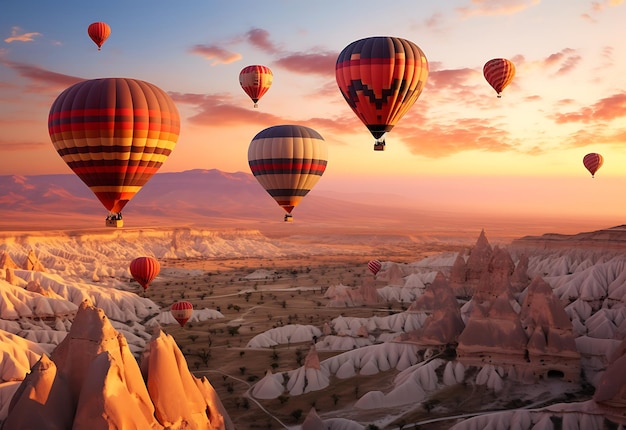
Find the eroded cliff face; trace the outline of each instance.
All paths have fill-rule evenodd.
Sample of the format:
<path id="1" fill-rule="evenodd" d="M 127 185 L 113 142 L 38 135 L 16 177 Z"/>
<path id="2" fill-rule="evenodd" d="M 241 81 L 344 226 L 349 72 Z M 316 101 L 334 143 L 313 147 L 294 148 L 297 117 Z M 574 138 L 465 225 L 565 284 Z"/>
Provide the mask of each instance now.
<path id="1" fill-rule="evenodd" d="M 197 379 L 189 371 L 184 357 L 171 336 L 158 331 L 149 343 L 141 359 L 141 368 L 128 346 L 125 338 L 113 327 L 103 311 L 85 300 L 79 308 L 69 333 L 49 357 L 44 354 L 24 380 L 11 401 L 7 418 L 4 423 L 3 430 L 31 428 L 43 429 L 64 428 L 117 429 L 182 429 L 225 430 L 234 428 L 215 392 L 206 379 Z"/>

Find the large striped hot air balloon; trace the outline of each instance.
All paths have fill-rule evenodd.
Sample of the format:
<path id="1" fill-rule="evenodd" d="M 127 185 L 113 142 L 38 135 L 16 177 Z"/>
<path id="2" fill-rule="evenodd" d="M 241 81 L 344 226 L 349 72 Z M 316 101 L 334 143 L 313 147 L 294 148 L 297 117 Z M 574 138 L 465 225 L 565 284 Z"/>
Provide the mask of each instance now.
<path id="1" fill-rule="evenodd" d="M 88 27 L 88 35 L 98 47 L 100 51 L 103 44 L 111 34 L 111 28 L 107 23 L 103 22 L 93 22 Z"/>
<path id="2" fill-rule="evenodd" d="M 591 173 L 592 177 L 595 177 L 595 174 L 602 165 L 604 160 L 602 155 L 597 153 L 590 153 L 585 155 L 583 159 L 583 163 L 586 169 Z"/>
<path id="3" fill-rule="evenodd" d="M 351 43 L 342 50 L 336 61 L 336 80 L 343 97 L 358 117 L 366 126 L 376 140 L 374 150 L 385 150 L 385 133 L 389 132 L 415 103 L 422 92 L 428 76 L 428 62 L 424 53 L 416 44 L 408 40 L 396 37 L 369 37 Z"/>
<path id="4" fill-rule="evenodd" d="M 242 69 L 239 75 L 239 81 L 242 88 L 254 103 L 254 108 L 258 107 L 258 101 L 269 89 L 273 81 L 273 74 L 269 67 L 261 65 L 250 65 Z"/>
<path id="5" fill-rule="evenodd" d="M 130 272 L 133 277 L 142 287 L 145 291 L 149 285 L 156 277 L 160 271 L 160 263 L 154 257 L 143 256 L 145 257 L 139 257 L 132 260 L 129 266 Z"/>
<path id="6" fill-rule="evenodd" d="M 285 221 L 292 221 L 291 212 L 307 194 L 319 180 L 327 165 L 327 145 L 321 135 L 316 131 L 308 127 L 296 125 L 278 125 L 261 130 L 252 140 L 248 150 L 248 160 L 250 168 L 254 176 L 270 195 L 286 212 Z"/>
<path id="7" fill-rule="evenodd" d="M 190 302 L 184 301 L 178 301 L 171 305 L 170 311 L 175 320 L 179 323 L 182 328 L 193 314 L 193 306 Z"/>
<path id="8" fill-rule="evenodd" d="M 490 60 L 484 65 L 483 70 L 484 77 L 496 92 L 499 99 L 502 92 L 512 81 L 515 75 L 516 70 L 514 65 L 510 60 L 502 58 L 497 58 Z"/>
<path id="9" fill-rule="evenodd" d="M 64 90 L 53 103 L 49 113 L 48 130 L 53 144 L 58 153 L 68 165 L 92 191 L 110 212 L 106 225 L 112 225 L 109 221 L 113 219 L 120 220 L 122 209 L 158 170 L 174 148 L 180 131 L 179 113 L 174 103 L 166 93 L 154 85 L 140 80 L 124 78 L 107 78 L 82 81 Z"/>

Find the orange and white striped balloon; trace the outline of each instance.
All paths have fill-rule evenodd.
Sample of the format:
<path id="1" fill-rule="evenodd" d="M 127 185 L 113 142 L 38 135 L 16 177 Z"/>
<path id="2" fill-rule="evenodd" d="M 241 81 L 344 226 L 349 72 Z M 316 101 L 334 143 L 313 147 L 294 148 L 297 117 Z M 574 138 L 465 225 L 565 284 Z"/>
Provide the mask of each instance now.
<path id="1" fill-rule="evenodd" d="M 179 301 L 172 304 L 170 310 L 171 313 L 175 320 L 179 323 L 182 328 L 193 314 L 193 306 L 190 302 L 186 301 Z"/>
<path id="2" fill-rule="evenodd" d="M 243 68 L 240 72 L 239 77 L 239 81 L 242 88 L 254 103 L 254 108 L 258 107 L 258 102 L 269 89 L 271 87 L 273 80 L 273 74 L 269 67 L 261 65 L 251 65 Z"/>

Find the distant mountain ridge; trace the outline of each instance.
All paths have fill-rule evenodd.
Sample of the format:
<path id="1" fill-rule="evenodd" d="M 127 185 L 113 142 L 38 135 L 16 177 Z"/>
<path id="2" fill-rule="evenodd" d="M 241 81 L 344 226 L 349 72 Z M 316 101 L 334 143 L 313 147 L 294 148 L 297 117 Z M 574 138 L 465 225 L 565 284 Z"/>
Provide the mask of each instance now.
<path id="1" fill-rule="evenodd" d="M 195 169 L 181 172 L 155 174 L 123 211 L 125 224 L 190 224 L 224 222 L 240 223 L 247 222 L 282 223 L 284 212 L 265 191 L 251 174 L 242 172 L 229 173 L 218 170 Z M 9 229 L 17 223 L 39 217 L 50 220 L 61 228 L 94 225 L 94 220 L 106 218 L 107 212 L 85 184 L 75 174 L 56 174 L 27 176 L 11 175 L 0 176 L 0 205 L 3 209 L 3 215 L 0 221 L 0 229 Z M 352 223 L 355 216 L 365 219 L 369 222 L 392 222 L 399 218 L 399 213 L 422 222 L 433 221 L 438 216 L 415 210 L 411 211 L 380 205 L 360 203 L 324 196 L 312 190 L 293 212 L 295 221 L 311 222 Z"/>
<path id="2" fill-rule="evenodd" d="M 232 228 L 261 230 L 266 234 L 270 231 L 281 235 L 306 234 L 321 237 L 325 234 L 335 236 L 403 236 L 418 241 L 473 241 L 483 228 L 495 240 L 510 240 L 530 234 L 541 234 L 547 231 L 577 232 L 589 228 L 565 219 L 531 219 L 526 216 L 517 217 L 498 213 L 472 213 L 465 211 L 445 211 L 427 201 L 411 202 L 415 207 L 409 207 L 406 197 L 398 196 L 392 188 L 385 194 L 374 195 L 366 188 L 345 193 L 313 189 L 293 211 L 294 222 L 287 226 L 283 221 L 284 212 L 258 183 L 252 174 L 243 172 L 230 173 L 214 169 L 196 169 L 180 172 L 156 173 L 124 209 L 124 228 L 167 228 L 188 227 L 214 229 Z M 107 211 L 84 183 L 73 173 L 62 174 L 22 176 L 18 175 L 0 175 L 0 231 L 38 231 L 103 228 Z"/>

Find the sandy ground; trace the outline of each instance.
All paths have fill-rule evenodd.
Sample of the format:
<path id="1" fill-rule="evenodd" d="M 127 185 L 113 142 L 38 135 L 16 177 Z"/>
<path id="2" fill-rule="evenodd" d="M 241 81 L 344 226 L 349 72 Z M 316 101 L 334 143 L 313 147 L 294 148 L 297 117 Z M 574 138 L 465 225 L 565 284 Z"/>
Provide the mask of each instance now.
<path id="1" fill-rule="evenodd" d="M 313 405 L 321 416 L 326 412 L 348 408 L 367 391 L 389 386 L 395 371 L 388 371 L 374 377 L 358 377 L 345 380 L 333 379 L 327 389 L 302 395 L 261 401 L 257 405 L 246 393 L 253 384 L 264 376 L 269 368 L 273 373 L 298 369 L 309 350 L 311 343 L 282 345 L 272 350 L 253 350 L 245 347 L 251 338 L 269 329 L 285 324 L 311 324 L 320 328 L 338 315 L 366 317 L 402 311 L 400 305 L 378 308 L 328 308 L 323 293 L 327 287 L 341 283 L 350 286 L 361 285 L 364 278 L 372 276 L 366 266 L 368 261 L 378 255 L 344 256 L 325 256 L 276 259 L 245 258 L 230 260 L 215 259 L 203 260 L 171 260 L 162 262 L 162 272 L 167 273 L 167 268 L 183 269 L 184 277 L 159 276 L 146 292 L 147 296 L 165 309 L 174 301 L 183 299 L 192 302 L 197 309 L 206 307 L 219 310 L 226 318 L 198 323 L 189 323 L 183 328 L 176 326 L 165 326 L 164 330 L 173 336 L 186 357 L 190 368 L 197 376 L 206 376 L 216 390 L 238 429 L 276 429 L 285 427 L 269 415 L 274 415 L 287 426 L 300 424 Z M 433 245 L 426 247 L 416 245 L 411 249 L 402 249 L 397 255 L 386 255 L 391 262 L 415 262 L 434 253 L 457 249 L 450 245 Z M 247 280 L 243 278 L 258 269 L 275 271 L 275 278 L 268 280 Z M 336 353 L 319 352 L 320 361 Z"/>

